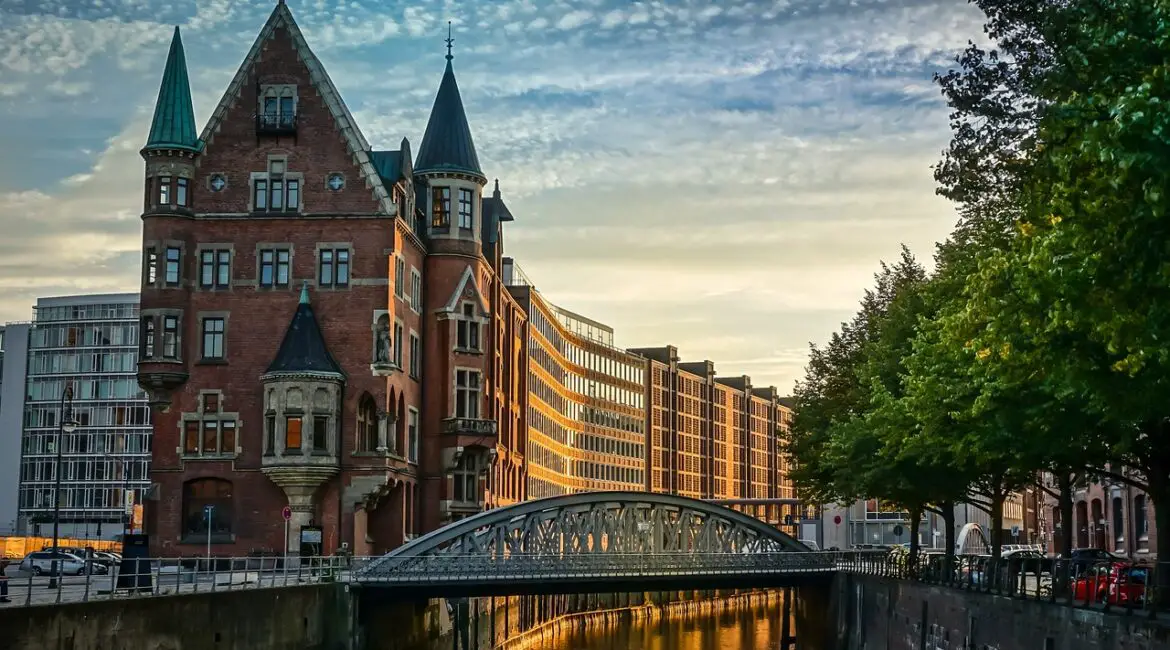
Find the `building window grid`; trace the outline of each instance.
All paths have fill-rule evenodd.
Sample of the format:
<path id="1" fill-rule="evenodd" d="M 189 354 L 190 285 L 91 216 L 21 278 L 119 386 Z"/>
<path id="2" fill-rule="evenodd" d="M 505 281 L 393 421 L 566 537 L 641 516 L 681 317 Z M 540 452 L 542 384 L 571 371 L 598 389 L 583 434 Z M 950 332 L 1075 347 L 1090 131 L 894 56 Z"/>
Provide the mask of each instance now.
<path id="1" fill-rule="evenodd" d="M 202 359 L 207 360 L 221 360 L 225 358 L 225 330 L 226 320 L 222 317 L 204 317 L 202 321 Z"/>
<path id="2" fill-rule="evenodd" d="M 450 226 L 451 198 L 451 188 L 447 187 L 433 187 L 431 197 L 431 226 L 437 228 L 446 228 Z"/>
<path id="3" fill-rule="evenodd" d="M 458 223 L 460 229 L 469 231 L 473 229 L 473 208 L 474 192 L 467 189 L 460 189 L 458 195 Z"/>
<path id="4" fill-rule="evenodd" d="M 350 283 L 350 250 L 346 248 L 337 248 L 333 249 L 320 249 L 318 256 L 318 285 L 322 287 L 343 288 L 348 287 Z"/>
<path id="5" fill-rule="evenodd" d="M 291 250 L 285 249 L 262 249 L 259 255 L 259 285 L 266 288 L 277 287 L 288 287 L 290 283 Z"/>
<path id="6" fill-rule="evenodd" d="M 200 251 L 200 287 L 206 289 L 224 289 L 230 286 L 231 275 L 230 271 L 231 259 L 231 251 L 227 249 L 208 249 Z"/>
<path id="7" fill-rule="evenodd" d="M 474 370 L 465 370 L 461 369 L 456 371 L 455 394 L 455 417 L 461 418 L 476 419 L 480 418 L 481 372 Z"/>

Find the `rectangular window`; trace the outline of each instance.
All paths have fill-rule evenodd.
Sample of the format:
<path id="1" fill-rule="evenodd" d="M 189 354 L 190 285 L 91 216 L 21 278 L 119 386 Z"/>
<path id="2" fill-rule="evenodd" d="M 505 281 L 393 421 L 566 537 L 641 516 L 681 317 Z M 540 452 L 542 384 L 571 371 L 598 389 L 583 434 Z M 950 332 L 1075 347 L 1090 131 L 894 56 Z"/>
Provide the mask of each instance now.
<path id="1" fill-rule="evenodd" d="M 317 451 L 327 451 L 327 438 L 328 416 L 313 416 L 313 449 Z"/>
<path id="2" fill-rule="evenodd" d="M 275 445 L 276 419 L 275 415 L 267 415 L 265 418 L 265 440 L 264 451 L 265 455 L 271 455 L 275 453 Z"/>
<path id="3" fill-rule="evenodd" d="M 416 270 L 412 268 L 411 277 L 411 288 L 410 292 L 411 298 L 411 307 L 416 313 L 421 313 L 422 309 L 422 282 L 420 273 Z"/>
<path id="4" fill-rule="evenodd" d="M 198 455 L 200 447 L 200 421 L 187 421 L 185 424 L 183 449 L 185 454 L 190 455 Z"/>
<path id="5" fill-rule="evenodd" d="M 445 228 L 449 226 L 450 222 L 450 213 L 451 191 L 449 187 L 436 187 L 432 189 L 432 227 L 441 228 Z"/>
<path id="6" fill-rule="evenodd" d="M 167 247 L 165 253 L 166 257 L 165 268 L 165 283 L 169 286 L 179 286 L 181 277 L 180 269 L 181 249 L 177 247 Z"/>
<path id="7" fill-rule="evenodd" d="M 259 266 L 260 270 L 260 287 L 286 286 L 289 284 L 290 251 L 279 249 L 260 250 Z"/>
<path id="8" fill-rule="evenodd" d="M 151 247 L 145 250 L 144 267 L 144 283 L 148 285 L 153 285 L 157 282 L 158 264 L 158 256 L 155 248 Z"/>
<path id="9" fill-rule="evenodd" d="M 166 206 L 171 204 L 171 176 L 162 176 L 158 178 L 158 204 L 161 206 Z"/>
<path id="10" fill-rule="evenodd" d="M 395 295 L 400 298 L 404 297 L 405 277 L 405 260 L 400 256 L 398 256 L 395 261 Z"/>
<path id="11" fill-rule="evenodd" d="M 393 337 L 394 363 L 400 370 L 403 366 L 403 327 L 401 323 L 395 323 Z"/>
<path id="12" fill-rule="evenodd" d="M 407 457 L 410 462 L 418 462 L 419 450 L 419 411 L 410 408 L 407 415 Z"/>
<path id="13" fill-rule="evenodd" d="M 263 211 L 268 209 L 268 182 L 264 179 L 256 179 L 254 182 L 254 204 L 253 209 L 257 211 Z"/>
<path id="14" fill-rule="evenodd" d="M 294 211 L 299 209 L 299 181 L 291 179 L 287 181 L 287 196 L 286 205 L 288 210 L 292 210 Z"/>
<path id="15" fill-rule="evenodd" d="M 409 372 L 410 376 L 416 379 L 420 377 L 421 365 L 421 359 L 420 340 L 418 336 L 413 333 L 410 335 L 409 352 Z"/>
<path id="16" fill-rule="evenodd" d="M 149 360 L 155 356 L 155 319 L 151 316 L 146 316 L 142 318 L 142 357 Z"/>
<path id="17" fill-rule="evenodd" d="M 207 393 L 202 396 L 202 411 L 205 413 L 217 413 L 219 410 L 219 395 L 215 393 Z"/>
<path id="18" fill-rule="evenodd" d="M 466 230 L 473 230 L 473 201 L 474 193 L 470 190 L 460 188 L 459 193 L 458 207 L 459 211 L 459 228 Z"/>
<path id="19" fill-rule="evenodd" d="M 302 421 L 300 417 L 286 417 L 285 446 L 286 453 L 291 450 L 297 450 L 301 449 L 302 442 L 301 429 Z"/>
<path id="20" fill-rule="evenodd" d="M 203 423 L 203 440 L 201 450 L 204 455 L 208 455 L 218 453 L 218 421 L 214 420 L 205 420 Z"/>
<path id="21" fill-rule="evenodd" d="M 271 189 L 270 190 L 269 209 L 276 211 L 283 210 L 284 202 L 284 188 L 283 181 L 279 179 L 271 179 L 270 182 Z"/>
<path id="22" fill-rule="evenodd" d="M 163 357 L 169 359 L 178 359 L 178 354 L 179 320 L 177 316 L 169 315 L 163 317 Z"/>
<path id="23" fill-rule="evenodd" d="M 221 442 L 220 453 L 225 454 L 236 454 L 236 424 L 235 420 L 225 420 L 220 422 L 221 432 Z"/>
<path id="24" fill-rule="evenodd" d="M 225 319 L 221 318 L 204 318 L 202 325 L 202 358 L 206 360 L 220 360 L 224 358 Z"/>
<path id="25" fill-rule="evenodd" d="M 345 287 L 349 285 L 350 279 L 350 251 L 346 249 L 324 249 L 319 252 L 319 286 Z"/>
<path id="26" fill-rule="evenodd" d="M 480 415 L 480 372 L 471 370 L 456 370 L 456 417 L 463 418 L 478 419 Z"/>
<path id="27" fill-rule="evenodd" d="M 176 178 L 176 205 L 184 207 L 188 205 L 188 179 L 184 178 Z"/>
<path id="28" fill-rule="evenodd" d="M 464 304 L 462 311 L 462 317 L 457 323 L 457 347 L 465 350 L 480 351 L 480 323 L 473 319 L 476 318 L 474 305 L 468 304 Z"/>
<path id="29" fill-rule="evenodd" d="M 231 252 L 227 250 L 205 250 L 200 252 L 200 286 L 205 289 L 214 288 L 219 289 L 228 288 L 230 284 L 230 268 Z"/>

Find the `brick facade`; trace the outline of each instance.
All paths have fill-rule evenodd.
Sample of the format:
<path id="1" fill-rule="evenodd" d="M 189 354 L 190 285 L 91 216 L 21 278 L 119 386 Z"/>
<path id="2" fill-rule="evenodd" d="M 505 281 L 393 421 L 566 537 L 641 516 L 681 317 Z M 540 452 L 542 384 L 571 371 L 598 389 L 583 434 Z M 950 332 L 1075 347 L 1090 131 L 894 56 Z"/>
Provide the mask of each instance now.
<path id="1" fill-rule="evenodd" d="M 1145 493 L 1139 489 L 1121 484 L 1108 485 L 1099 483 L 1093 483 L 1075 491 L 1073 505 L 1073 548 L 1099 548 L 1137 559 L 1155 558 L 1157 550 L 1157 530 L 1153 503 Z M 1058 500 L 1046 493 L 1040 509 L 1041 528 L 1048 531 L 1045 542 L 1050 552 L 1058 553 L 1062 545 L 1062 538 L 1067 528 L 1062 524 Z"/>

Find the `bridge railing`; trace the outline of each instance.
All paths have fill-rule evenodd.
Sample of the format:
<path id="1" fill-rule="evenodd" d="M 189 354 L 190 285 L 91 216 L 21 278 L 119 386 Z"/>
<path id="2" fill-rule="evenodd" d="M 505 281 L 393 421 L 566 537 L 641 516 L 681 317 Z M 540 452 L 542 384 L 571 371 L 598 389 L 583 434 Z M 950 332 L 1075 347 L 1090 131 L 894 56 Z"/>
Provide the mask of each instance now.
<path id="1" fill-rule="evenodd" d="M 353 572 L 352 580 L 356 583 L 405 584 L 434 584 L 466 582 L 554 581 L 560 579 L 615 579 L 649 577 L 671 577 L 830 572 L 838 570 L 843 554 L 835 552 L 690 553 L 645 553 L 580 552 L 556 554 L 454 554 L 385 558 Z"/>
<path id="2" fill-rule="evenodd" d="M 1105 560 L 1091 559 L 1057 559 L 1033 554 L 1023 557 L 955 556 L 949 563 L 942 554 L 924 554 L 912 565 L 906 553 L 879 552 L 846 554 L 839 568 L 848 572 L 921 582 L 961 590 L 1044 602 L 1076 608 L 1086 608 L 1159 618 L 1170 618 L 1170 562 L 1120 557 Z"/>
<path id="3" fill-rule="evenodd" d="M 52 576 L 49 563 L 34 565 L 11 564 L 6 571 L 9 603 L 0 606 L 30 606 L 124 598 L 135 598 L 236 590 L 281 587 L 347 580 L 352 567 L 368 561 L 335 556 L 322 557 L 239 557 L 136 559 L 110 565 L 90 560 L 82 566 L 67 563 L 59 576 Z"/>

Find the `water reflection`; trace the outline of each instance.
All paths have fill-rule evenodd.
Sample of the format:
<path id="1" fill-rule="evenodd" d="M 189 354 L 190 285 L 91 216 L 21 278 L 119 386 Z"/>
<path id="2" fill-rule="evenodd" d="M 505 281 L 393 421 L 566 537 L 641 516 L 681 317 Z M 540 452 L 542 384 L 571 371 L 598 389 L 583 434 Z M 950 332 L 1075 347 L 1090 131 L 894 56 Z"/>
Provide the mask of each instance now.
<path id="1" fill-rule="evenodd" d="M 783 633 L 781 599 L 775 598 L 766 603 L 740 606 L 733 610 L 686 615 L 670 615 L 655 619 L 629 620 L 608 625 L 591 627 L 575 626 L 564 629 L 557 639 L 547 640 L 541 647 L 548 650 L 777 650 L 782 648 L 781 638 Z M 793 628 L 789 627 L 788 635 L 795 635 Z"/>

